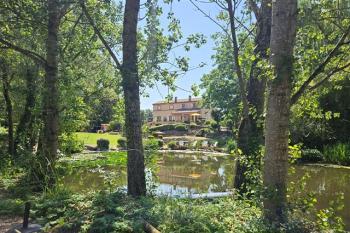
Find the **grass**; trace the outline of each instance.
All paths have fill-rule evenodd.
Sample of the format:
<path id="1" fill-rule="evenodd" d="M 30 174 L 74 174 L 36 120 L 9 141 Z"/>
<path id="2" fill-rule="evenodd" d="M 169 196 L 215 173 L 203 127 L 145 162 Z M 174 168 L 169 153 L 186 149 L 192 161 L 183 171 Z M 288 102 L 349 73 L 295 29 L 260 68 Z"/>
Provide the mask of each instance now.
<path id="1" fill-rule="evenodd" d="M 117 144 L 117 140 L 122 137 L 121 136 L 121 135 L 116 134 L 102 133 L 104 134 L 98 133 L 91 133 L 81 132 L 77 132 L 76 134 L 79 140 L 83 141 L 84 143 L 84 145 L 97 146 L 97 140 L 103 138 L 101 139 L 106 139 L 110 141 L 110 146 L 111 148 L 115 148 Z"/>

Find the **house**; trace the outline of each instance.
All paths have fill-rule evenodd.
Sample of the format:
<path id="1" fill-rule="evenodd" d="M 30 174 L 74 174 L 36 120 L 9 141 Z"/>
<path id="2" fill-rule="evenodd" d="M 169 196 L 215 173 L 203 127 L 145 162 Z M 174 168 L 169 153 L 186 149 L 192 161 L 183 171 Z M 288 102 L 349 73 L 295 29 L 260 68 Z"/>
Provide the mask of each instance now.
<path id="1" fill-rule="evenodd" d="M 153 104 L 153 123 L 158 123 L 163 124 L 183 122 L 185 123 L 205 121 L 211 119 L 211 110 L 201 107 L 200 100 L 201 102 L 201 98 L 193 98 L 190 96 L 186 99 L 179 99 L 176 97 L 171 101 L 160 101 Z"/>

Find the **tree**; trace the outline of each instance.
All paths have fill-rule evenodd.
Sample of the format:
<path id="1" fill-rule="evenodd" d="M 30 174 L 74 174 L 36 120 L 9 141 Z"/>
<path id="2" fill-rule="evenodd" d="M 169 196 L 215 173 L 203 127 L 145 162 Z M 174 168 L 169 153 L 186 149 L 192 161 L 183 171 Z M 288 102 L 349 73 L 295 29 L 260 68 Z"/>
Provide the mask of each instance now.
<path id="1" fill-rule="evenodd" d="M 271 224 L 279 224 L 286 221 L 286 195 L 287 187 L 288 155 L 289 124 L 290 114 L 290 100 L 292 79 L 293 67 L 293 51 L 296 32 L 297 8 L 297 0 L 277 0 L 272 3 L 272 14 L 271 37 L 270 45 L 271 51 L 271 63 L 274 74 L 268 85 L 268 94 L 265 139 L 265 156 L 263 180 L 267 192 L 264 201 L 264 216 Z"/>
<path id="2" fill-rule="evenodd" d="M 252 64 L 247 85 L 247 100 L 249 107 L 249 114 L 242 116 L 238 132 L 238 146 L 242 151 L 244 157 L 248 160 L 253 162 L 256 166 L 247 166 L 247 161 L 241 160 L 237 161 L 235 181 L 235 187 L 242 193 L 246 192 L 249 185 L 255 182 L 247 178 L 247 172 L 251 172 L 256 169 L 260 169 L 260 146 L 264 143 L 263 132 L 263 115 L 265 107 L 265 100 L 266 80 L 267 76 L 265 71 L 261 64 L 267 62 L 269 55 L 268 51 L 270 44 L 271 22 L 271 0 L 262 0 L 259 8 L 254 0 L 250 0 L 248 3 L 253 12 L 256 19 L 256 32 L 254 54 L 254 60 Z"/>
<path id="3" fill-rule="evenodd" d="M 146 194 L 146 189 L 144 157 L 142 139 L 140 105 L 140 98 L 139 94 L 140 80 L 138 74 L 137 43 L 137 32 L 138 14 L 140 6 L 140 0 L 135 1 L 127 0 L 125 4 L 122 39 L 123 63 L 120 63 L 119 60 L 93 20 L 88 11 L 83 0 L 80 1 L 84 13 L 95 32 L 109 53 L 121 75 L 125 101 L 125 127 L 128 151 L 127 175 L 128 179 L 128 194 L 132 196 L 142 196 Z"/>
<path id="4" fill-rule="evenodd" d="M 37 174 L 43 181 L 44 177 L 48 174 L 49 183 L 53 183 L 53 178 L 52 174 L 57 156 L 59 127 L 58 123 L 59 119 L 58 98 L 59 94 L 58 89 L 58 66 L 59 44 L 58 38 L 59 26 L 62 18 L 70 5 L 70 3 L 64 3 L 59 0 L 47 0 L 45 7 L 41 3 L 27 2 L 24 3 L 31 7 L 28 9 L 35 9 L 39 12 L 34 12 L 30 11 L 29 14 L 34 20 L 32 21 L 25 18 L 23 20 L 21 13 L 16 10 L 16 3 L 9 2 L 8 5 L 1 6 L 1 8 L 8 10 L 7 19 L 4 23 L 11 22 L 11 17 L 17 17 L 22 20 L 12 31 L 5 28 L 0 37 L 0 42 L 5 48 L 14 50 L 31 59 L 41 65 L 45 70 L 42 117 L 43 121 L 43 131 L 41 137 L 40 156 L 41 154 L 41 171 L 37 170 L 35 171 L 44 174 Z M 23 28 L 20 26 L 28 26 L 30 29 L 37 30 L 37 23 L 39 22 L 36 17 L 46 18 L 47 15 L 46 33 L 45 37 L 46 41 L 45 50 L 45 58 L 37 52 L 23 47 L 18 46 L 10 41 L 6 40 L 6 37 L 11 38 L 11 33 L 14 34 L 17 32 L 23 32 Z M 14 36 L 15 40 L 19 40 L 22 38 Z M 37 8 L 33 8 L 33 4 L 38 4 Z"/>
<path id="5" fill-rule="evenodd" d="M 11 84 L 10 78 L 9 63 L 8 65 L 4 58 L 0 58 L 0 68 L 2 84 L 3 94 L 6 106 L 7 117 L 8 135 L 8 153 L 12 156 L 14 156 L 15 152 L 14 141 L 14 134 L 13 113 L 13 106 L 12 101 L 10 95 L 10 82 Z"/>

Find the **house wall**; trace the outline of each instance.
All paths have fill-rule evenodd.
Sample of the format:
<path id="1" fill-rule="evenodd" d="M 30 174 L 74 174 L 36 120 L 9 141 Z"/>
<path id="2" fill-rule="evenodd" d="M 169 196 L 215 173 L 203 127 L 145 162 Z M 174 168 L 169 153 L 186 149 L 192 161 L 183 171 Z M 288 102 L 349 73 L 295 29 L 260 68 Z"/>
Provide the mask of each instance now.
<path id="1" fill-rule="evenodd" d="M 198 110 L 198 114 L 199 113 L 201 118 L 210 119 L 211 119 L 211 110 L 207 109 L 200 108 L 199 105 L 199 101 L 197 100 L 194 100 L 190 101 L 180 101 L 176 103 L 175 102 L 165 103 L 159 103 L 153 104 L 153 122 L 157 123 L 161 123 L 182 122 L 188 120 L 190 120 L 190 114 L 178 114 L 180 113 L 175 114 L 173 113 L 177 110 Z"/>

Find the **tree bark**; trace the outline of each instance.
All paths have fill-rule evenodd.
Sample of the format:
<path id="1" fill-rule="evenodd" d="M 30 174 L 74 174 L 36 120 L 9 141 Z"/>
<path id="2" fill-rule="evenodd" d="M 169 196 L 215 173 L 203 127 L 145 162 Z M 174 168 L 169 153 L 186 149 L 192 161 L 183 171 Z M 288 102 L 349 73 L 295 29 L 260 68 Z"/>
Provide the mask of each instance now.
<path id="1" fill-rule="evenodd" d="M 6 63 L 2 58 L 1 63 L 3 93 L 4 98 L 6 107 L 7 116 L 8 136 L 8 153 L 12 156 L 14 156 L 14 139 L 13 114 L 13 110 L 12 103 L 10 95 L 10 86 L 9 73 L 8 68 Z"/>
<path id="2" fill-rule="evenodd" d="M 262 76 L 262 72 L 261 68 L 257 67 L 257 63 L 262 60 L 267 60 L 269 56 L 267 51 L 270 45 L 271 21 L 271 0 L 262 0 L 260 8 L 254 5 L 257 29 L 256 34 L 254 54 L 256 57 L 252 65 L 249 79 L 247 85 L 247 100 L 250 108 L 256 111 L 250 111 L 248 116 L 246 118 L 242 118 L 240 124 L 238 134 L 238 148 L 240 148 L 244 156 L 249 160 L 253 161 L 255 166 L 251 166 L 251 169 L 260 169 L 259 149 L 263 142 L 263 131 L 262 116 L 264 111 L 266 82 L 266 78 Z M 237 160 L 236 171 L 234 187 L 242 194 L 247 191 L 247 187 L 254 182 L 246 177 L 246 173 L 250 171 L 246 163 L 248 161 Z M 250 4 L 256 3 L 253 0 Z"/>
<path id="3" fill-rule="evenodd" d="M 286 198 L 288 163 L 288 146 L 290 107 L 291 84 L 293 67 L 293 50 L 296 32 L 297 4 L 297 0 L 277 0 L 272 2 L 272 15 L 271 38 L 270 42 L 271 54 L 270 60 L 274 70 L 274 77 L 269 84 L 268 91 L 265 142 L 265 151 L 264 174 L 263 180 L 267 192 L 264 199 L 264 215 L 267 221 L 273 224 L 279 224 L 286 221 Z"/>
<path id="4" fill-rule="evenodd" d="M 58 45 L 59 15 L 59 0 L 48 0 L 48 28 L 48 35 L 46 45 L 46 57 L 45 74 L 43 98 L 43 122 L 44 124 L 43 129 L 42 146 L 41 151 L 44 161 L 46 172 L 51 173 L 54 168 L 55 161 L 57 157 L 58 143 L 58 129 L 59 125 L 58 113 L 59 115 L 58 106 L 58 87 L 57 89 L 58 81 Z"/>
<path id="5" fill-rule="evenodd" d="M 15 146 L 15 150 L 17 154 L 17 149 L 19 144 L 23 144 L 24 148 L 29 150 L 33 150 L 34 145 L 33 140 L 35 143 L 34 136 L 34 130 L 33 126 L 34 122 L 34 116 L 33 111 L 35 106 L 36 94 L 36 77 L 38 73 L 37 67 L 35 66 L 28 65 L 26 72 L 26 100 L 23 113 L 22 114 L 19 122 L 16 129 Z"/>
<path id="6" fill-rule="evenodd" d="M 139 86 L 140 82 L 138 74 L 137 55 L 137 32 L 138 14 L 140 6 L 140 0 L 126 0 L 125 7 L 123 29 L 123 62 L 121 71 L 123 80 L 122 80 L 125 102 L 125 126 L 128 150 L 127 154 L 128 158 L 127 166 L 128 190 L 128 194 L 135 197 L 146 195 L 145 169 L 144 162 L 144 156 L 142 139 L 140 107 Z"/>

